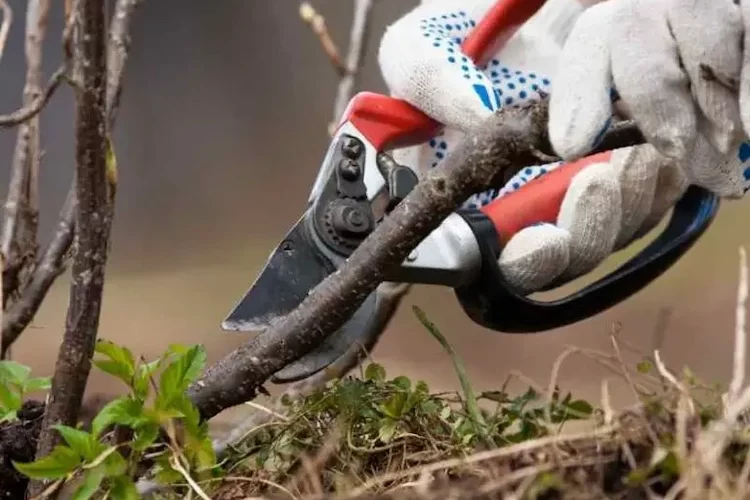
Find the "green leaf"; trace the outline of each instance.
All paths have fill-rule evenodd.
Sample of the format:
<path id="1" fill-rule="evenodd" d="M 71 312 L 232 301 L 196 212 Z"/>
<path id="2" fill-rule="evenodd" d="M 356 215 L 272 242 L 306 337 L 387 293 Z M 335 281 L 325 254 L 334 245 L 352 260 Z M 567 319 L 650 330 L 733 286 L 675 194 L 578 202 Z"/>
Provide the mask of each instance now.
<path id="1" fill-rule="evenodd" d="M 16 387 L 10 384 L 2 384 L 0 387 L 0 409 L 6 411 L 19 411 L 23 403 L 21 394 Z"/>
<path id="2" fill-rule="evenodd" d="M 27 380 L 23 386 L 23 392 L 26 393 L 38 391 L 45 391 L 50 390 L 51 386 L 51 377 L 35 377 Z"/>
<path id="3" fill-rule="evenodd" d="M 136 376 L 133 385 L 134 392 L 138 398 L 145 399 L 148 395 L 151 382 L 151 378 L 162 362 L 162 359 L 158 359 L 149 363 L 140 364 L 138 367 Z"/>
<path id="4" fill-rule="evenodd" d="M 444 406 L 439 415 L 442 420 L 446 420 L 451 416 L 452 412 L 452 410 L 450 406 Z"/>
<path id="5" fill-rule="evenodd" d="M 642 361 L 637 364 L 637 371 L 640 373 L 645 374 L 650 373 L 653 367 L 650 361 L 644 360 L 646 361 Z"/>
<path id="6" fill-rule="evenodd" d="M 214 451 L 212 441 L 208 436 L 200 440 L 188 439 L 187 446 L 187 450 L 191 455 L 198 469 L 203 470 L 213 468 L 216 464 L 216 455 Z"/>
<path id="7" fill-rule="evenodd" d="M 112 479 L 112 486 L 109 492 L 111 500 L 139 500 L 140 496 L 134 483 L 129 477 L 123 476 Z"/>
<path id="8" fill-rule="evenodd" d="M 73 471 L 81 464 L 81 460 L 78 454 L 69 447 L 61 445 L 57 445 L 50 454 L 34 462 L 24 463 L 13 462 L 14 467 L 23 474 L 32 479 L 49 479 L 53 480 L 63 478 Z"/>
<path id="9" fill-rule="evenodd" d="M 386 374 L 385 370 L 380 364 L 374 363 L 370 363 L 367 367 L 364 374 L 365 376 L 365 380 L 373 381 L 377 382 L 381 382 L 385 380 Z"/>
<path id="10" fill-rule="evenodd" d="M 31 372 L 30 368 L 14 361 L 8 360 L 0 361 L 0 383 L 6 384 L 7 383 L 13 383 L 19 386 L 23 386 L 23 384 L 28 378 Z"/>
<path id="11" fill-rule="evenodd" d="M 119 451 L 115 451 L 105 457 L 102 466 L 103 466 L 107 477 L 116 477 L 124 475 L 127 471 L 128 467 L 128 463 Z"/>
<path id="12" fill-rule="evenodd" d="M 99 466 L 85 471 L 83 475 L 83 482 L 76 490 L 70 500 L 88 500 L 97 492 L 105 476 L 103 467 Z"/>
<path id="13" fill-rule="evenodd" d="M 160 428 L 158 424 L 149 422 L 145 424 L 139 425 L 135 431 L 135 435 L 132 443 L 131 444 L 132 448 L 137 451 L 143 451 L 153 444 L 156 440 L 159 434 Z"/>
<path id="14" fill-rule="evenodd" d="M 94 360 L 93 364 L 97 366 L 102 371 L 118 378 L 129 386 L 132 384 L 135 371 L 135 360 L 131 351 L 124 347 L 119 346 L 107 340 L 101 339 L 97 342 L 96 348 L 96 352 L 108 358 L 104 360 Z"/>
<path id="15" fill-rule="evenodd" d="M 52 427 L 57 430 L 69 447 L 87 462 L 94 460 L 104 448 L 95 438 L 94 436 L 85 431 L 64 425 L 56 425 Z"/>
<path id="16" fill-rule="evenodd" d="M 168 456 L 164 455 L 157 457 L 154 479 L 160 484 L 166 485 L 184 481 L 182 474 L 172 468 L 169 462 Z"/>
<path id="17" fill-rule="evenodd" d="M 398 387 L 407 391 L 411 390 L 411 381 L 408 377 L 402 376 L 400 376 L 393 379 L 392 383 Z"/>
<path id="18" fill-rule="evenodd" d="M 161 402 L 164 406 L 168 406 L 172 400 L 180 396 L 195 379 L 199 376 L 205 365 L 207 357 L 205 350 L 202 345 L 196 345 L 178 354 L 161 374 L 159 385 Z"/>
<path id="19" fill-rule="evenodd" d="M 0 423 L 8 421 L 13 421 L 17 419 L 17 410 L 4 410 L 0 409 Z"/>
<path id="20" fill-rule="evenodd" d="M 393 439 L 395 435 L 396 431 L 396 421 L 389 419 L 382 421 L 379 428 L 378 433 L 378 437 L 382 442 L 386 444 L 390 443 Z"/>
<path id="21" fill-rule="evenodd" d="M 567 404 L 567 407 L 577 413 L 581 416 L 590 416 L 593 412 L 594 409 L 590 403 L 584 400 L 576 400 Z"/>
<path id="22" fill-rule="evenodd" d="M 390 397 L 386 402 L 380 405 L 381 411 L 386 415 L 394 419 L 400 419 L 404 413 L 404 408 L 408 395 L 403 392 L 397 392 Z"/>
<path id="23" fill-rule="evenodd" d="M 92 422 L 92 434 L 98 438 L 103 431 L 111 425 L 115 424 L 133 427 L 144 421 L 143 414 L 143 403 L 128 396 L 123 396 L 112 401 L 105 405 L 99 412 Z"/>

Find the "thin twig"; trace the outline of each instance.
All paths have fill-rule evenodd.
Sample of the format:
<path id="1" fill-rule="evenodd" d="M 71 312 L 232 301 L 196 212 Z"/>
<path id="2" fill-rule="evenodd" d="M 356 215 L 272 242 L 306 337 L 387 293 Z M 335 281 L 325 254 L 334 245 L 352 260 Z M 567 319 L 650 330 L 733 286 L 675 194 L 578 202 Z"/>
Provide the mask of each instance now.
<path id="1" fill-rule="evenodd" d="M 61 83 L 65 79 L 67 68 L 62 66 L 53 73 L 48 82 L 45 91 L 30 104 L 8 114 L 4 115 L 0 115 L 0 128 L 6 128 L 18 125 L 32 118 L 41 112 Z"/>
<path id="2" fill-rule="evenodd" d="M 105 99 L 106 71 L 106 40 L 104 3 L 99 0 L 82 0 L 78 8 L 73 45 L 74 62 L 80 70 L 82 88 L 76 91 L 76 218 L 78 249 L 73 259 L 70 298 L 64 333 L 56 364 L 37 448 L 37 458 L 45 457 L 60 441 L 60 436 L 52 427 L 57 424 L 75 425 L 89 374 L 98 330 L 112 213 L 109 203 L 107 180 L 107 135 Z M 29 486 L 30 492 L 40 489 L 45 483 L 34 481 Z"/>
<path id="3" fill-rule="evenodd" d="M 186 469 L 181 465 L 178 457 L 174 455 L 170 457 L 169 461 L 172 468 L 181 474 L 185 479 L 192 489 L 199 496 L 204 500 L 211 500 L 209 496 L 203 490 L 192 478 Z"/>
<path id="4" fill-rule="evenodd" d="M 0 60 L 2 60 L 8 36 L 13 19 L 13 12 L 6 0 L 0 0 L 0 10 L 2 13 L 2 24 L 0 24 Z"/>
<path id="5" fill-rule="evenodd" d="M 124 70 L 130 49 L 131 40 L 130 35 L 132 21 L 136 9 L 142 4 L 144 0 L 117 0 L 115 7 L 109 37 L 107 56 L 106 98 L 107 120 L 110 129 L 113 128 L 119 105 L 123 84 Z"/>
<path id="6" fill-rule="evenodd" d="M 357 86 L 361 66 L 368 47 L 371 18 L 370 14 L 375 0 L 354 0 L 354 12 L 350 35 L 349 50 L 346 61 L 347 72 L 340 80 L 335 98 L 333 122 L 338 122 L 341 118 Z"/>
<path id="7" fill-rule="evenodd" d="M 743 391 L 732 398 L 727 397 L 727 405 L 724 410 L 724 417 L 710 423 L 705 431 L 701 433 L 696 441 L 695 454 L 707 471 L 712 472 L 721 466 L 720 461 L 723 451 L 732 432 L 736 427 L 738 418 L 750 408 L 750 387 L 745 387 Z M 743 304 L 748 293 L 748 283 L 744 248 L 740 252 L 740 283 L 737 296 L 738 308 Z M 735 351 L 742 349 L 746 344 L 747 331 L 745 325 L 745 316 L 738 313 L 738 322 L 736 326 L 735 345 Z M 735 361 L 744 363 L 744 359 L 739 360 L 736 356 Z M 740 372 L 735 366 L 734 373 Z"/>
<path id="8" fill-rule="evenodd" d="M 746 304 L 748 293 L 748 272 L 746 259 L 746 255 L 744 247 L 740 247 L 739 251 L 740 263 L 736 310 L 735 344 L 733 364 L 733 375 L 730 383 L 728 399 L 730 404 L 736 400 L 740 393 L 744 384 L 745 376 L 746 350 L 746 339 L 745 335 L 746 325 Z"/>
<path id="9" fill-rule="evenodd" d="M 302 20 L 308 24 L 318 38 L 324 51 L 329 58 L 333 66 L 341 76 L 346 75 L 349 71 L 340 54 L 340 51 L 331 37 L 326 25 L 325 18 L 319 13 L 314 8 L 309 2 L 303 2 L 300 6 L 299 13 Z"/>

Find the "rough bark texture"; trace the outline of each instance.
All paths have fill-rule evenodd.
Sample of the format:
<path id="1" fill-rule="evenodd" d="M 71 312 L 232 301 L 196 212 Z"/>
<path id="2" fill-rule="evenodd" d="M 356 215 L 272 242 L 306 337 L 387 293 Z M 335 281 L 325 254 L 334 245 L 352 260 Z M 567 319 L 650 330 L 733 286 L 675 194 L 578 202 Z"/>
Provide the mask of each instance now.
<path id="1" fill-rule="evenodd" d="M 106 146 L 107 128 L 105 114 L 105 91 L 106 75 L 104 2 L 100 0 L 82 0 L 75 15 L 77 27 L 73 45 L 74 58 L 80 71 L 80 87 L 77 91 L 76 128 L 76 195 L 78 202 L 75 210 L 78 241 L 72 268 L 70 300 L 63 339 L 58 357 L 37 451 L 37 457 L 46 456 L 61 438 L 50 426 L 57 424 L 75 425 L 81 405 L 94 351 L 99 319 L 112 211 L 109 202 L 106 171 Z M 40 484 L 31 484 L 29 493 L 38 493 Z"/>
<path id="2" fill-rule="evenodd" d="M 498 175 L 539 162 L 539 153 L 546 145 L 547 100 L 520 107 L 503 109 L 489 118 L 477 134 L 466 137 L 460 146 L 438 167 L 428 172 L 415 188 L 374 231 L 350 257 L 344 266 L 317 286 L 300 305 L 275 326 L 276 335 L 261 335 L 233 351 L 206 371 L 203 377 L 188 390 L 189 396 L 198 408 L 203 418 L 211 418 L 223 410 L 254 398 L 257 390 L 275 372 L 309 352 L 330 334 L 342 326 L 367 297 L 429 232 L 433 230 L 470 195 L 483 189 Z M 610 149 L 642 142 L 640 135 L 630 133 L 617 138 L 625 143 L 616 144 L 607 139 L 599 148 Z M 270 339 L 285 339 L 275 344 Z"/>

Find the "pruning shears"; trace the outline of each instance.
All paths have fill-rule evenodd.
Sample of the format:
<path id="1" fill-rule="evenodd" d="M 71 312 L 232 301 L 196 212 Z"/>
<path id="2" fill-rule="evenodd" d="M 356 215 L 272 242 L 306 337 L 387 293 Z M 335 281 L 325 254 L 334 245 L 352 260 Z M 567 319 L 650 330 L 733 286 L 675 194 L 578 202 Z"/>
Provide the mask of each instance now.
<path id="1" fill-rule="evenodd" d="M 548 302 L 535 301 L 514 289 L 504 278 L 497 261 L 504 244 L 521 229 L 540 222 L 554 223 L 572 177 L 590 164 L 605 161 L 610 152 L 604 152 L 562 166 L 477 210 L 457 209 L 416 247 L 388 281 L 450 286 L 466 314 L 479 325 L 492 330 L 509 333 L 535 333 L 569 325 L 598 314 L 637 293 L 662 274 L 690 249 L 712 222 L 719 207 L 719 199 L 709 191 L 692 185 L 674 208 L 668 225 L 651 244 L 611 274 L 564 298 Z M 352 98 L 330 144 L 309 195 L 307 209 L 270 256 L 261 273 L 221 325 L 224 330 L 273 332 L 273 322 L 297 307 L 316 285 L 336 271 L 387 215 L 419 182 L 411 168 L 397 164 L 386 152 L 391 149 L 424 143 L 436 135 L 443 126 L 405 101 L 365 91 Z M 480 66 L 544 5 L 544 0 L 499 0 L 461 45 L 464 53 Z M 373 291 L 345 325 L 312 352 L 275 375 L 275 382 L 304 379 L 331 364 L 374 325 L 378 303 L 377 294 Z M 554 283 L 548 290 L 565 283 Z"/>

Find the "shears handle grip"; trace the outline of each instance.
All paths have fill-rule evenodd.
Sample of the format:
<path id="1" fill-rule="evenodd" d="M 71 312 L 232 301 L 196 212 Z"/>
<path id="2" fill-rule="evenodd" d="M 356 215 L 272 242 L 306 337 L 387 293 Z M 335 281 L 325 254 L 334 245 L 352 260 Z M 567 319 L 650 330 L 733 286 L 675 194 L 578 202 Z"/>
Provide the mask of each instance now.
<path id="1" fill-rule="evenodd" d="M 494 221 L 481 211 L 459 212 L 469 223 L 476 236 L 482 256 L 482 268 L 476 282 L 456 289 L 455 293 L 464 310 L 473 321 L 487 328 L 507 333 L 536 333 L 572 324 L 598 314 L 635 294 L 661 275 L 689 250 L 711 224 L 719 208 L 719 198 L 711 192 L 697 186 L 691 186 L 683 197 L 675 206 L 668 225 L 656 239 L 637 255 L 612 273 L 565 298 L 548 302 L 532 300 L 518 293 L 504 278 L 497 261 L 502 249 Z"/>

